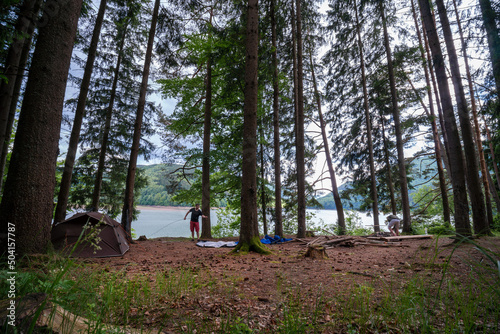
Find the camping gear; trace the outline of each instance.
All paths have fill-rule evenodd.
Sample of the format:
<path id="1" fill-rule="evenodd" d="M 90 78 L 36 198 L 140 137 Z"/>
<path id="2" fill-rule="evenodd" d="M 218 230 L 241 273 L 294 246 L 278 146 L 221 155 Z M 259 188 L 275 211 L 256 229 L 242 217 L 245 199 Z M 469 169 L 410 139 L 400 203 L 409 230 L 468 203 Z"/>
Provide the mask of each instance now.
<path id="1" fill-rule="evenodd" d="M 388 216 L 387 217 L 387 221 L 391 221 L 393 219 L 397 219 L 399 220 L 398 216 L 394 215 L 390 215 Z"/>
<path id="2" fill-rule="evenodd" d="M 213 248 L 230 247 L 234 247 L 236 246 L 238 242 L 230 241 L 220 241 L 216 242 L 210 241 L 200 241 L 196 243 L 197 246 L 202 247 Z"/>
<path id="3" fill-rule="evenodd" d="M 265 236 L 261 241 L 262 244 L 274 244 L 286 242 L 292 240 L 292 238 L 282 238 L 279 236 L 275 235 L 274 237 L 270 237 L 269 235 L 265 235 Z"/>
<path id="4" fill-rule="evenodd" d="M 119 223 L 108 216 L 104 214 L 96 212 L 87 212 L 83 213 L 78 213 L 67 219 L 53 226 L 51 233 L 51 240 L 56 249 L 62 249 L 66 252 L 71 253 L 76 244 L 76 249 L 70 255 L 78 257 L 104 257 L 121 256 L 129 250 L 125 232 Z"/>

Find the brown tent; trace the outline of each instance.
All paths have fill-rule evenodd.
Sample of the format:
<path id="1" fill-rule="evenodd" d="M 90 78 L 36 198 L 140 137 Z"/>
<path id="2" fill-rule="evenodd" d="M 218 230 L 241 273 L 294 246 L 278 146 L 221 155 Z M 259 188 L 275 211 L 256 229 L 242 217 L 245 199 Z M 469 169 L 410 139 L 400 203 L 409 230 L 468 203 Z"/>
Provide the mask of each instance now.
<path id="1" fill-rule="evenodd" d="M 71 252 L 76 244 L 77 247 L 71 255 L 79 257 L 103 257 L 120 256 L 130 249 L 126 239 L 125 232 L 119 223 L 106 215 L 96 212 L 87 212 L 85 213 L 78 213 L 64 221 L 53 226 L 51 233 L 51 239 L 56 249 L 62 249 L 66 252 Z M 82 233 L 84 232 L 80 241 L 77 246 L 77 241 Z M 100 239 L 95 248 L 96 236 Z M 90 233 L 95 233 L 93 238 L 89 237 Z"/>

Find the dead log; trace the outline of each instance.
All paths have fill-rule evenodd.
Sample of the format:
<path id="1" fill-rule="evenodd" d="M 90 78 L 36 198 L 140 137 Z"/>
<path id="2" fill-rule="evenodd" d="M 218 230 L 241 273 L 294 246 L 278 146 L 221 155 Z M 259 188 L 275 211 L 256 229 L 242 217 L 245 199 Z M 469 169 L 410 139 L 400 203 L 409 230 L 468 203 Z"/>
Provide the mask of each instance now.
<path id="1" fill-rule="evenodd" d="M 368 277 L 375 278 L 375 276 L 370 274 L 358 272 L 351 271 L 347 271 L 347 273 L 357 275 L 364 276 Z"/>
<path id="2" fill-rule="evenodd" d="M 24 333 L 29 331 L 30 326 L 34 326 L 33 333 L 49 333 L 72 334 L 88 333 L 99 328 L 102 332 L 109 333 L 118 333 L 124 332 L 132 334 L 138 334 L 144 331 L 130 328 L 105 324 L 82 317 L 70 312 L 51 302 L 46 294 L 42 293 L 34 293 L 25 296 L 16 300 L 16 307 L 13 319 L 9 317 L 8 305 L 12 304 L 10 300 L 0 300 L 1 311 L 0 314 L 1 318 L 0 322 L 1 328 L 8 328 L 5 323 L 14 324 L 17 333 Z M 155 333 L 160 334 L 160 331 L 154 330 L 150 333 Z"/>
<path id="3" fill-rule="evenodd" d="M 307 244 L 308 246 L 316 243 L 316 241 L 321 240 L 319 239 L 323 238 L 323 236 L 321 236 L 317 238 Z"/>
<path id="4" fill-rule="evenodd" d="M 297 238 L 296 238 L 294 239 L 293 240 L 293 241 L 297 241 L 307 245 L 309 244 L 309 242 L 305 240 Z"/>
<path id="5" fill-rule="evenodd" d="M 383 243 L 385 244 L 373 243 L 359 242 L 355 244 L 358 245 L 370 246 L 383 247 L 409 247 L 406 245 L 404 245 L 400 243 Z"/>
<path id="6" fill-rule="evenodd" d="M 345 237 L 336 239 L 328 240 L 320 243 L 320 245 L 326 245 L 331 246 L 345 241 L 350 240 L 354 238 L 353 236 L 348 236 L 350 237 Z"/>

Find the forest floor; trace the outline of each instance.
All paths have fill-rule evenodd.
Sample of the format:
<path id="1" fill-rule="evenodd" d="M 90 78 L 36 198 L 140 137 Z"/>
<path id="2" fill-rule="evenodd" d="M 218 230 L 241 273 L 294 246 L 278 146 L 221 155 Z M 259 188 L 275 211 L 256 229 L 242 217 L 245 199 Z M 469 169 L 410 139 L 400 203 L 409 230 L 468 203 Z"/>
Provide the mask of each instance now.
<path id="1" fill-rule="evenodd" d="M 151 284 L 160 284 L 158 273 L 178 276 L 182 273 L 191 273 L 191 280 L 186 281 L 194 287 L 179 294 L 160 298 L 153 307 L 130 307 L 129 318 L 140 317 L 143 328 L 161 328 L 160 332 L 167 333 L 188 332 L 192 333 L 311 332 L 419 332 L 423 331 L 422 320 L 404 320 L 396 313 L 391 320 L 391 313 L 386 313 L 391 298 L 407 292 L 410 282 L 416 291 L 421 282 L 430 295 L 439 292 L 444 277 L 456 285 L 470 281 L 473 264 L 488 263 L 491 259 L 472 244 L 462 244 L 458 247 L 452 238 L 443 237 L 430 239 L 403 239 L 398 246 L 387 247 L 368 245 L 356 245 L 352 247 L 336 247 L 325 250 L 329 258 L 315 259 L 304 257 L 307 246 L 296 240 L 281 244 L 267 245 L 273 254 L 263 255 L 252 253 L 245 255 L 230 255 L 231 248 L 200 248 L 188 238 L 160 238 L 137 242 L 131 245 L 130 249 L 123 257 L 81 260 L 96 269 L 100 268 L 108 272 L 121 272 L 125 278 L 147 277 Z M 500 239 L 496 237 L 484 237 L 473 242 L 496 255 L 500 254 Z M 488 328 L 498 328 L 499 324 L 478 315 L 474 319 L 476 329 L 480 326 L 483 332 L 489 332 Z M 439 324 L 443 311 L 434 310 L 428 325 L 435 330 L 447 324 Z M 376 320 L 369 317 L 376 313 L 380 314 Z M 319 239 L 312 237 L 305 240 L 310 242 Z M 238 239 L 225 237 L 224 242 Z"/>

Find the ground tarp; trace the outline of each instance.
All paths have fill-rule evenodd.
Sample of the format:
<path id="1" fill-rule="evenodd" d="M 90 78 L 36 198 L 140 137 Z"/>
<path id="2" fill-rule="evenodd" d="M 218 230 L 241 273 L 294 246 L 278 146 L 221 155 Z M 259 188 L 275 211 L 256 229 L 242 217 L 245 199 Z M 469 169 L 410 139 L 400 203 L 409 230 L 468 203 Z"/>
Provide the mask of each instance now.
<path id="1" fill-rule="evenodd" d="M 273 244 L 286 242 L 292 240 L 292 238 L 283 238 L 279 236 L 275 235 L 274 237 L 271 237 L 267 235 L 265 235 L 265 236 L 262 240 L 261 238 L 261 243 L 266 244 Z"/>
<path id="2" fill-rule="evenodd" d="M 218 242 L 210 241 L 200 241 L 196 243 L 197 246 L 202 247 L 212 248 L 231 247 L 235 247 L 237 244 L 237 242 L 231 241 L 216 241 Z"/>

